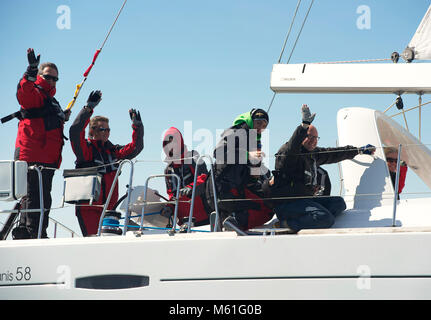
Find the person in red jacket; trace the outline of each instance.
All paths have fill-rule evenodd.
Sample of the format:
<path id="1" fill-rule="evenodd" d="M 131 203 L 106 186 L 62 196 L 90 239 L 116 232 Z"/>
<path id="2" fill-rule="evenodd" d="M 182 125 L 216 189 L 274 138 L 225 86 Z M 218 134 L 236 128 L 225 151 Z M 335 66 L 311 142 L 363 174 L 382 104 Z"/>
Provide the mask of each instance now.
<path id="1" fill-rule="evenodd" d="M 396 175 L 397 169 L 398 149 L 394 147 L 385 147 L 384 150 L 385 155 L 389 171 L 394 188 L 395 190 Z M 406 163 L 403 161 L 401 161 L 400 168 L 400 175 L 398 189 L 398 193 L 399 195 L 402 191 L 405 185 L 405 181 L 407 173 L 408 168 Z"/>
<path id="2" fill-rule="evenodd" d="M 76 168 L 95 167 L 99 167 L 99 172 L 103 174 L 102 181 L 102 191 L 98 201 L 94 201 L 92 206 L 76 206 L 76 214 L 83 236 L 88 236 L 97 234 L 102 209 L 101 205 L 106 201 L 118 168 L 118 160 L 125 159 L 131 159 L 137 156 L 143 150 L 143 141 L 144 129 L 139 112 L 133 109 L 129 110 L 133 131 L 132 138 L 132 142 L 124 146 L 116 145 L 112 144 L 109 138 L 110 134 L 109 119 L 101 116 L 96 116 L 90 119 L 93 113 L 94 108 L 98 105 L 102 97 L 101 91 L 92 91 L 89 97 L 87 103 L 79 113 L 70 128 L 69 132 L 72 148 L 76 156 Z M 111 211 L 118 200 L 118 183 L 116 183 L 107 209 Z M 88 139 L 85 138 L 85 129 L 89 125 Z"/>
<path id="3" fill-rule="evenodd" d="M 184 218 L 188 218 L 191 204 L 190 202 L 192 194 L 195 173 L 197 169 L 197 177 L 194 206 L 193 211 L 193 217 L 195 218 L 194 225 L 199 226 L 209 224 L 209 219 L 210 209 L 206 205 L 206 201 L 202 200 L 205 190 L 205 182 L 208 175 L 208 171 L 205 162 L 201 160 L 196 167 L 196 163 L 199 157 L 199 153 L 195 150 L 189 151 L 184 143 L 183 138 L 179 130 L 174 127 L 170 127 L 166 132 L 163 139 L 163 149 L 166 155 L 167 166 L 164 172 L 166 174 L 176 174 L 180 179 L 180 183 L 178 215 L 179 223 L 182 224 Z M 176 197 L 178 180 L 173 176 L 166 176 L 165 178 L 167 193 L 170 201 Z"/>
<path id="4" fill-rule="evenodd" d="M 58 79 L 58 69 L 54 63 L 43 63 L 39 68 L 40 54 L 36 58 L 34 50 L 30 48 L 26 51 L 29 65 L 18 85 L 17 92 L 17 99 L 22 108 L 17 112 L 11 115 L 8 120 L 14 117 L 19 118 L 18 132 L 16 140 L 14 160 L 26 161 L 29 166 L 33 165 L 42 166 L 43 196 L 45 210 L 41 237 L 47 238 L 46 230 L 48 226 L 48 217 L 52 201 L 51 192 L 54 170 L 59 168 L 61 163 L 61 155 L 64 142 L 63 128 L 70 115 L 70 110 L 63 112 L 58 102 L 54 97 L 56 90 L 56 83 Z M 20 216 L 20 223 L 12 232 L 14 239 L 22 239 L 37 238 L 38 234 L 40 212 L 23 212 Z M 28 192 L 21 202 L 21 209 L 40 209 L 38 173 L 34 170 L 29 170 L 27 180 Z"/>

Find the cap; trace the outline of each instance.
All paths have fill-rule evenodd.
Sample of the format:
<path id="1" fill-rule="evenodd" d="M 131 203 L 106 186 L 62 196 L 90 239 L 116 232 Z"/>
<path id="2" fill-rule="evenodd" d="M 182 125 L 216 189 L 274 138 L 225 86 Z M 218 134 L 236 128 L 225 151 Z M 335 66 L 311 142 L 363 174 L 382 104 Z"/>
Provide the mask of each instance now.
<path id="1" fill-rule="evenodd" d="M 269 122 L 269 117 L 267 112 L 262 109 L 257 109 L 253 108 L 251 111 L 251 116 L 252 120 L 264 120 L 267 122 Z"/>

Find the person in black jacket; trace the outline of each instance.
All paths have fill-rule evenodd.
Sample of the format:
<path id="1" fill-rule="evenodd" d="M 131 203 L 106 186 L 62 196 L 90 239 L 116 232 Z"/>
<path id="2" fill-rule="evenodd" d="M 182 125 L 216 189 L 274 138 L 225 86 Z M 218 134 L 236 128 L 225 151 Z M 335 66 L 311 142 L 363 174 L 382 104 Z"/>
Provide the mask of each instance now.
<path id="1" fill-rule="evenodd" d="M 266 222 L 272 218 L 272 210 L 262 201 L 261 182 L 267 172 L 260 172 L 260 170 L 267 167 L 262 166 L 262 154 L 260 140 L 261 134 L 267 127 L 269 120 L 268 114 L 263 109 L 254 109 L 239 116 L 234 121 L 232 126 L 224 131 L 214 151 L 216 162 L 214 166 L 214 174 L 217 198 L 219 199 L 218 206 L 222 224 L 226 219 L 241 230 L 250 229 Z M 213 201 L 212 178 L 209 174 L 206 187 L 206 197 L 210 208 L 214 210 L 215 206 Z"/>
<path id="2" fill-rule="evenodd" d="M 335 163 L 348 159 L 352 159 L 359 154 L 374 154 L 375 146 L 369 145 L 359 148 L 352 146 L 347 146 L 336 148 L 321 148 L 316 146 L 319 139 L 317 129 L 311 124 L 316 114 L 311 114 L 308 105 L 302 105 L 302 124 L 297 127 L 289 141 L 282 146 L 276 154 L 274 177 L 270 184 L 271 197 L 288 197 L 292 199 L 278 201 L 275 211 L 282 227 L 286 226 L 297 232 L 302 229 L 321 228 L 328 228 L 332 226 L 336 215 L 345 210 L 346 206 L 342 197 L 318 196 L 323 194 L 320 189 L 320 184 L 318 180 L 318 170 L 321 165 Z"/>

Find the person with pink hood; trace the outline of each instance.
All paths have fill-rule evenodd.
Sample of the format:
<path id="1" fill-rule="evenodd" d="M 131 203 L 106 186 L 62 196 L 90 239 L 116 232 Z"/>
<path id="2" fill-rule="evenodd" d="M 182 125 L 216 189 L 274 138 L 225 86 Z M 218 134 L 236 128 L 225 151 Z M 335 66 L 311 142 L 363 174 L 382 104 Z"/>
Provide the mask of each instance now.
<path id="1" fill-rule="evenodd" d="M 188 151 L 187 147 L 184 142 L 181 132 L 176 127 L 170 127 L 166 132 L 163 139 L 163 149 L 166 155 L 167 166 L 164 172 L 166 174 L 176 174 L 180 179 L 179 203 L 178 212 L 179 223 L 183 225 L 183 220 L 189 216 L 190 208 L 190 202 L 194 185 L 193 185 L 195 173 L 197 169 L 197 178 L 193 214 L 195 226 L 205 225 L 209 223 L 209 215 L 211 212 L 204 199 L 205 193 L 205 185 L 208 175 L 208 171 L 205 162 L 201 160 L 196 167 L 199 154 L 196 150 Z M 165 178 L 167 194 L 170 200 L 174 200 L 177 192 L 177 179 L 173 176 L 168 176 Z"/>

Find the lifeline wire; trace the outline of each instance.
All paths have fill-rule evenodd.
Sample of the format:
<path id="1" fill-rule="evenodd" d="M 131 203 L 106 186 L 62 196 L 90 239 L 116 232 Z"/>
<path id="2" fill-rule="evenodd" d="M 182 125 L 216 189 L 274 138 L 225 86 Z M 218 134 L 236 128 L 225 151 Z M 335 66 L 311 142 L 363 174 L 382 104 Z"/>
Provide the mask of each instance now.
<path id="1" fill-rule="evenodd" d="M 223 199 L 225 200 L 218 200 L 222 202 L 227 201 L 252 201 L 256 199 Z M 319 154 L 339 152 L 341 151 L 337 150 L 328 150 L 326 151 L 315 152 L 314 154 Z M 135 163 L 140 162 L 144 163 L 145 162 L 164 162 L 159 160 L 135 160 Z M 120 163 L 122 161 L 117 161 L 112 163 L 96 166 L 92 168 L 98 168 Z M 273 200 L 282 199 L 295 199 L 299 197 L 281 197 L 279 198 L 266 198 L 266 200 L 273 199 Z M 430 144 L 426 144 L 420 143 L 422 144 L 405 144 L 404 147 L 417 146 L 422 145 L 426 146 Z M 59 169 L 40 166 L 40 169 L 59 170 Z M 0 211 L 0 213 L 4 213 L 17 212 L 16 210 L 9 210 L 5 211 Z M 310 153 L 297 153 L 296 156 L 308 155 Z M 268 158 L 274 158 L 288 156 L 286 155 L 276 155 L 273 157 Z M 361 194 L 356 196 L 378 195 L 379 194 Z M 190 200 L 181 200 L 178 202 L 190 203 Z M 29 212 L 32 211 L 39 212 L 41 209 L 30 209 Z M 160 202 L 155 202 L 143 201 L 148 204 L 158 203 Z M 175 201 L 167 201 L 164 203 L 175 203 Z M 189 157 L 185 158 L 181 158 L 182 160 L 186 159 L 190 159 L 194 157 Z M 85 204 L 77 205 L 78 206 L 91 206 Z M 97 205 L 93 204 L 92 207 L 103 206 L 101 205 Z M 51 208 L 51 210 L 55 209 L 59 209 L 63 207 L 57 208 Z M 377 149 L 385 147 L 374 147 Z M 427 102 L 429 103 L 422 104 L 422 106 L 426 104 L 431 103 L 431 102 Z M 304 198 L 303 196 L 298 198 Z M 353 196 L 352 194 L 348 196 Z M 351 149 L 354 150 L 356 149 Z M 179 160 L 181 159 L 176 159 Z"/>
<path id="2" fill-rule="evenodd" d="M 72 100 L 65 109 L 67 110 L 71 109 L 76 101 L 82 88 L 82 87 L 87 79 L 87 78 L 99 55 L 104 46 L 112 31 L 127 1 L 128 0 L 124 0 L 124 1 L 113 23 L 110 28 L 108 33 L 105 38 L 101 46 L 95 53 L 92 61 L 90 65 L 87 69 L 83 74 L 84 78 L 81 83 L 76 85 L 76 89 Z"/>

